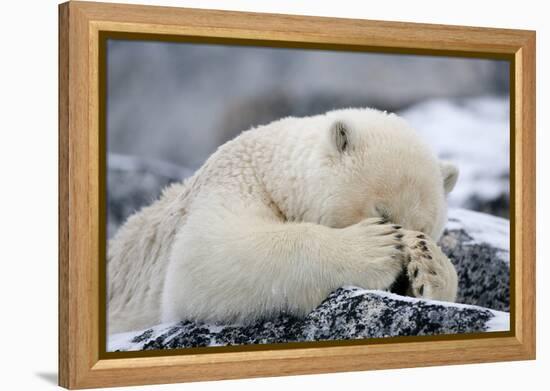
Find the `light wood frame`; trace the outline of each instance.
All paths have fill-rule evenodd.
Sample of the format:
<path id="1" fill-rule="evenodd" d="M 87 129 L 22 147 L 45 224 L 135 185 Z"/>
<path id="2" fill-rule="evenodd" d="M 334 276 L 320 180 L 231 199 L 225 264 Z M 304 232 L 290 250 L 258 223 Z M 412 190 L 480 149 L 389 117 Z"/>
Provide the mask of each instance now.
<path id="1" fill-rule="evenodd" d="M 82 2 L 70 2 L 59 5 L 59 384 L 69 389 L 300 374 L 531 359 L 535 359 L 535 32 L 529 31 L 281 15 Z M 100 36 L 104 31 L 127 33 L 154 34 L 173 37 L 184 36 L 200 39 L 231 39 L 303 47 L 309 45 L 340 49 L 507 59 L 511 62 L 511 142 L 514 147 L 511 156 L 511 188 L 515 195 L 511 207 L 512 226 L 511 255 L 514 261 L 511 272 L 512 330 L 503 336 L 481 336 L 475 339 L 459 338 L 428 340 L 388 339 L 387 343 L 271 349 L 258 351 L 247 350 L 195 354 L 124 358 L 103 358 L 100 347 L 100 296 L 106 285 L 98 261 L 102 255 L 105 231 L 98 212 L 104 208 L 101 192 L 105 157 L 102 153 L 100 86 L 99 74 Z"/>

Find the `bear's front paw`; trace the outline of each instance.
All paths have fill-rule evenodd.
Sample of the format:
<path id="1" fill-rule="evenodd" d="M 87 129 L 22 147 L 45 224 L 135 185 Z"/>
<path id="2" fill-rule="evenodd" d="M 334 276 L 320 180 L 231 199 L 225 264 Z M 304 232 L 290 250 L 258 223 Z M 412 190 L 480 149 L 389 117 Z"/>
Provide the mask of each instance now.
<path id="1" fill-rule="evenodd" d="M 455 301 L 456 297 L 458 280 L 455 268 L 450 261 L 435 242 L 422 233 L 414 231 L 405 231 L 405 235 L 403 239 L 407 246 L 406 270 L 410 285 L 407 293 L 412 296 L 430 299 L 448 301 Z"/>
<path id="2" fill-rule="evenodd" d="M 342 229 L 337 243 L 334 248 L 338 249 L 334 255 L 333 259 L 339 259 L 337 270 L 342 270 L 345 275 L 345 283 L 357 285 L 367 289 L 389 289 L 405 266 L 406 246 L 403 241 L 404 234 L 401 227 L 380 218 L 368 218 L 352 226 Z"/>

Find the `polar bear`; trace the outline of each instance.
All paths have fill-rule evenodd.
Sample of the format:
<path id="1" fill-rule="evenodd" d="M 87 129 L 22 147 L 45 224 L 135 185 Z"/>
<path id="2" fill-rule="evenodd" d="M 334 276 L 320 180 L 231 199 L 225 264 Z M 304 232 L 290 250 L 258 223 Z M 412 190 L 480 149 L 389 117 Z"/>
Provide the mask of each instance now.
<path id="1" fill-rule="evenodd" d="M 410 280 L 408 294 L 417 297 L 454 301 L 457 289 L 457 276 L 454 267 L 436 244 L 446 221 L 446 194 L 453 190 L 459 172 L 452 164 L 440 162 L 405 121 L 396 115 L 372 109 L 343 109 L 305 118 L 288 117 L 247 131 L 221 146 L 191 178 L 165 189 L 160 199 L 130 217 L 109 243 L 107 260 L 108 300 L 108 333 L 143 329 L 159 323 L 180 320 L 245 323 L 282 312 L 303 316 L 312 310 L 332 291 L 344 285 L 354 285 L 368 289 L 388 290 L 404 271 Z"/>

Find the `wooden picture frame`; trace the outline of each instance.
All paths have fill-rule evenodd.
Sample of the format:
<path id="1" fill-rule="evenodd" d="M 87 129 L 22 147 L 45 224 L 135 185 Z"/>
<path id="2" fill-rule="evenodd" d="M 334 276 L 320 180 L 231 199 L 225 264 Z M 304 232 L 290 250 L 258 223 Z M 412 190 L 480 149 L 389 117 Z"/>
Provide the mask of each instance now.
<path id="1" fill-rule="evenodd" d="M 271 376 L 533 359 L 535 355 L 535 32 L 531 31 L 266 14 L 70 1 L 59 6 L 59 384 L 70 389 Z M 511 204 L 512 229 L 511 234 L 511 303 L 511 332 L 467 338 L 458 335 L 451 338 L 413 339 L 392 338 L 383 342 L 340 345 L 322 344 L 312 347 L 265 349 L 243 349 L 185 354 L 160 354 L 134 357 L 106 356 L 100 347 L 105 341 L 105 331 L 100 330 L 106 318 L 101 303 L 106 284 L 100 260 L 105 247 L 105 225 L 100 212 L 105 209 L 104 190 L 104 100 L 100 99 L 103 80 L 99 70 L 106 33 L 154 35 L 176 39 L 187 37 L 206 42 L 223 41 L 290 47 L 317 47 L 348 50 L 503 59 L 510 61 L 511 139 L 511 189 L 515 192 Z"/>

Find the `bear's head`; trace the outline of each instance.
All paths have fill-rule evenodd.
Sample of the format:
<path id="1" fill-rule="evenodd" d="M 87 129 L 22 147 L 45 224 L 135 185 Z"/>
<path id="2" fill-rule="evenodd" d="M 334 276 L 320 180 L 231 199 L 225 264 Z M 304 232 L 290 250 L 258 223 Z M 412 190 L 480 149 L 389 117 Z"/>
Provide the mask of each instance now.
<path id="1" fill-rule="evenodd" d="M 447 217 L 447 207 L 446 196 L 455 186 L 458 176 L 458 169 L 451 164 L 439 161 L 414 130 L 399 116 L 372 109 L 346 109 L 329 112 L 314 121 L 317 136 L 323 134 L 320 141 L 316 136 L 315 160 L 321 164 L 308 174 L 308 199 L 303 219 L 338 228 L 349 226 L 369 217 L 383 217 L 408 229 L 422 231 L 436 240 L 441 236 Z"/>

